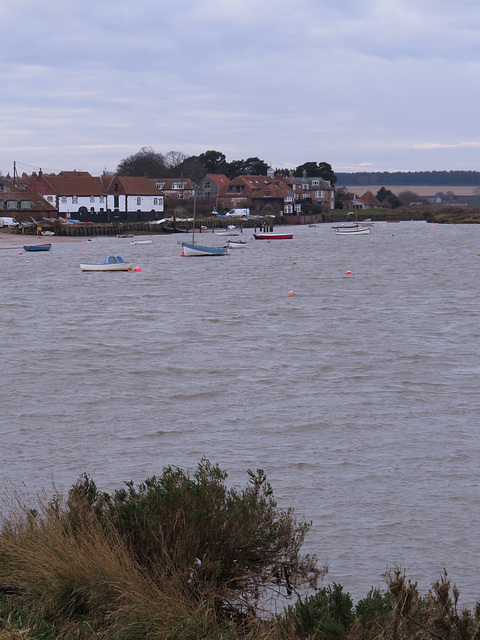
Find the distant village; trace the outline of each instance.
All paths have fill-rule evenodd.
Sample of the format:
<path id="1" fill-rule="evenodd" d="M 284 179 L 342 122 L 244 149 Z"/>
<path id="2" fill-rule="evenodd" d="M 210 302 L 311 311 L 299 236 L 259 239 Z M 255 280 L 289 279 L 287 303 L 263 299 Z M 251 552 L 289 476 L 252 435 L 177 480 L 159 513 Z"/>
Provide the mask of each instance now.
<path id="1" fill-rule="evenodd" d="M 101 223 L 159 221 L 167 215 L 191 215 L 195 205 L 200 215 L 222 214 L 232 209 L 247 208 L 252 215 L 294 217 L 301 223 L 300 217 L 305 213 L 323 215 L 335 208 L 335 188 L 330 182 L 318 177 L 296 177 L 270 173 L 266 176 L 254 175 L 242 175 L 230 180 L 224 174 L 206 174 L 197 184 L 190 178 L 164 178 L 158 179 L 106 174 L 96 177 L 85 171 L 62 171 L 56 174 L 48 174 L 41 171 L 28 175 L 0 178 L 0 201 L 2 213 L 10 216 L 21 223 L 46 219 Z"/>
<path id="2" fill-rule="evenodd" d="M 240 175 L 232 179 L 221 173 L 207 173 L 197 182 L 188 177 L 150 178 L 107 173 L 97 177 L 85 171 L 62 171 L 58 173 L 44 173 L 41 169 L 36 173 L 0 177 L 0 215 L 10 216 L 20 223 L 27 224 L 44 220 L 89 223 L 158 222 L 173 216 L 188 218 L 196 210 L 199 217 L 222 215 L 233 209 L 247 209 L 251 217 L 271 217 L 288 224 L 304 224 L 314 221 L 328 221 L 332 210 L 341 206 L 345 209 L 366 210 L 390 205 L 379 194 L 386 189 L 373 180 L 377 178 L 388 179 L 388 175 L 377 174 L 351 175 L 341 174 L 330 181 L 317 176 L 309 176 L 304 169 L 300 177 L 292 172 L 276 172 L 269 167 L 264 175 Z M 387 187 L 391 196 L 411 194 L 411 201 L 402 203 L 411 206 L 426 204 L 465 206 L 478 205 L 480 188 L 476 186 L 459 186 L 442 189 L 441 185 L 423 186 L 404 185 Z M 404 174 L 411 179 L 415 180 L 415 174 Z M 355 177 L 364 183 L 355 184 Z"/>

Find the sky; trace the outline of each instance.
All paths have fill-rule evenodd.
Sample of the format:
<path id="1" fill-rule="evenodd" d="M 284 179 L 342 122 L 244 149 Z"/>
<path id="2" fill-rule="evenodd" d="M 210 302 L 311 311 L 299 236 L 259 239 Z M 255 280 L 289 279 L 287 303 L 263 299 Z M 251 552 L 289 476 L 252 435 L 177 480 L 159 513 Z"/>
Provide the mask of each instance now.
<path id="1" fill-rule="evenodd" d="M 480 170 L 480 4 L 479 0 L 236 0 L 14 0 L 0 0 L 1 47 L 0 172 L 13 174 L 14 162 L 17 172 L 77 170 L 99 175 L 104 171 L 114 171 L 122 160 L 149 146 L 162 155 L 174 150 L 191 157 L 212 149 L 224 153 L 228 162 L 257 156 L 275 168 L 293 168 L 306 162 L 329 162 L 335 172 L 369 171 Z"/>

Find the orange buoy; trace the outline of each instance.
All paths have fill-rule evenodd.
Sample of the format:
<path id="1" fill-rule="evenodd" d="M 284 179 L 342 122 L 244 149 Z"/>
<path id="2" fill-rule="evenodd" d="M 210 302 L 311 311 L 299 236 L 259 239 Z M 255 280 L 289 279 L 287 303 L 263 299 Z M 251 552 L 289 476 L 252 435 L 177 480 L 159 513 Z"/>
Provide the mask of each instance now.
<path id="1" fill-rule="evenodd" d="M 140 266 L 136 266 L 135 269 L 136 272 L 141 272 L 141 268 Z"/>
<path id="2" fill-rule="evenodd" d="M 296 263 L 296 261 L 292 261 L 292 264 L 295 265 Z"/>
<path id="3" fill-rule="evenodd" d="M 347 270 L 346 273 L 347 275 L 351 275 L 352 273 L 352 271 L 351 270 Z"/>
<path id="4" fill-rule="evenodd" d="M 287 293 L 287 297 L 293 297 L 295 295 L 293 290 L 289 290 Z"/>
<path id="5" fill-rule="evenodd" d="M 181 254 L 181 257 L 183 257 L 185 256 L 184 252 L 181 252 L 180 256 Z"/>

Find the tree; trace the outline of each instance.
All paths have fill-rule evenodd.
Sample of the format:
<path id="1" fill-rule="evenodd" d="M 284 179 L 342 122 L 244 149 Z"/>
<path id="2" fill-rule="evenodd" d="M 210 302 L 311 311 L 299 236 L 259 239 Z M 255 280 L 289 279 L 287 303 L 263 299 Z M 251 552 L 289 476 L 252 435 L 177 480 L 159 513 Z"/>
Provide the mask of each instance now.
<path id="1" fill-rule="evenodd" d="M 160 153 L 156 153 L 152 147 L 142 147 L 139 152 L 128 157 L 120 162 L 117 168 L 117 173 L 123 176 L 146 176 L 150 178 L 156 178 L 165 177 L 168 172 L 165 162 L 164 156 Z"/>
<path id="2" fill-rule="evenodd" d="M 344 209 L 345 203 L 353 200 L 354 196 L 353 192 L 348 192 L 346 187 L 341 186 L 335 190 L 335 209 Z"/>
<path id="3" fill-rule="evenodd" d="M 398 197 L 391 190 L 387 190 L 385 187 L 381 187 L 377 193 L 376 197 L 381 203 L 385 204 L 393 209 L 400 207 L 402 203 Z"/>
<path id="4" fill-rule="evenodd" d="M 198 156 L 198 159 L 203 165 L 205 167 L 206 173 L 210 173 L 217 174 L 224 173 L 224 169 L 226 164 L 226 156 L 222 153 L 218 151 L 212 150 L 208 150 Z"/>
<path id="5" fill-rule="evenodd" d="M 398 197 L 402 204 L 402 205 L 407 206 L 413 202 L 417 203 L 421 202 L 425 202 L 424 198 L 417 193 L 410 190 L 405 190 L 398 194 Z"/>
<path id="6" fill-rule="evenodd" d="M 182 176 L 187 177 L 191 179 L 195 182 L 199 182 L 208 172 L 205 166 L 198 156 L 191 156 L 185 158 L 182 163 L 176 166 L 175 171 L 176 175 L 171 177 L 178 177 Z"/>
<path id="7" fill-rule="evenodd" d="M 324 180 L 329 181 L 332 186 L 336 183 L 337 177 L 333 171 L 331 165 L 325 162 L 315 163 L 317 162 L 307 162 L 295 168 L 294 177 L 302 177 L 304 171 L 307 177 L 319 177 Z"/>
<path id="8" fill-rule="evenodd" d="M 244 171 L 246 175 L 253 175 L 266 176 L 269 165 L 265 162 L 257 157 L 252 157 L 247 159 L 244 163 Z"/>
<path id="9" fill-rule="evenodd" d="M 164 157 L 164 161 L 166 166 L 171 170 L 173 174 L 177 174 L 178 173 L 177 168 L 187 159 L 187 155 L 181 152 L 175 151 L 169 151 Z M 173 178 L 175 175 L 172 175 Z"/>

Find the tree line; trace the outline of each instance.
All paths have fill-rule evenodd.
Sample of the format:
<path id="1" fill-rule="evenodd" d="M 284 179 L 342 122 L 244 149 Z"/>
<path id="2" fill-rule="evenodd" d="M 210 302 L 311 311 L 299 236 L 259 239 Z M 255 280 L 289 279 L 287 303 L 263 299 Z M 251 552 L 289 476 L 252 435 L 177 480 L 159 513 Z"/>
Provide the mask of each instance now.
<path id="1" fill-rule="evenodd" d="M 257 157 L 251 157 L 244 159 L 227 162 L 225 154 L 215 150 L 209 150 L 197 156 L 188 156 L 180 152 L 173 151 L 163 154 L 150 147 L 143 147 L 137 152 L 120 161 L 117 167 L 117 173 L 124 176 L 146 176 L 150 178 L 173 178 L 186 177 L 198 182 L 207 174 L 224 174 L 231 180 L 241 175 L 266 175 L 270 167 L 266 162 Z M 295 168 L 292 174 L 296 177 L 301 177 L 305 174 L 309 177 L 318 177 L 329 181 L 333 186 L 338 179 L 329 163 L 309 161 Z M 290 169 L 276 169 L 274 173 L 281 173 L 286 176 L 290 174 Z"/>
<path id="2" fill-rule="evenodd" d="M 480 171 L 467 171 L 455 170 L 453 171 L 427 171 L 405 172 L 365 172 L 345 173 L 341 172 L 337 173 L 338 182 L 338 186 L 362 186 L 381 185 L 404 186 L 418 186 L 425 185 L 430 186 L 434 185 L 445 186 L 473 186 L 480 185 Z"/>

